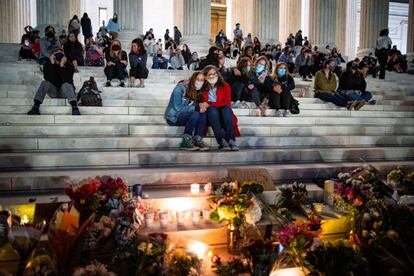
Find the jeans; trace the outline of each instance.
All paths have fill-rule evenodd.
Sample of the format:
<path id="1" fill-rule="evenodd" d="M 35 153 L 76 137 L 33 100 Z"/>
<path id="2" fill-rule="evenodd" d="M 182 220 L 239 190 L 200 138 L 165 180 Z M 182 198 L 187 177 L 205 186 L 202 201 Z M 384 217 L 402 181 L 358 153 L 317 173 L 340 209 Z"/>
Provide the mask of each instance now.
<path id="1" fill-rule="evenodd" d="M 63 83 L 61 87 L 59 88 L 58 88 L 54 85 L 48 81 L 44 80 L 43 80 L 40 85 L 38 89 L 34 98 L 36 100 L 42 103 L 46 95 L 47 95 L 51 98 L 67 98 L 69 102 L 76 102 L 76 95 L 75 90 L 73 85 L 68 83 Z"/>
<path id="2" fill-rule="evenodd" d="M 320 99 L 324 101 L 330 102 L 340 107 L 345 107 L 347 104 L 347 99 L 343 97 L 340 93 L 336 92 L 332 93 L 328 92 L 315 92 L 315 97 Z"/>
<path id="3" fill-rule="evenodd" d="M 249 102 L 253 102 L 255 103 L 257 107 L 259 107 L 261 103 L 260 98 L 260 94 L 256 87 L 250 90 L 244 83 L 237 82 L 232 85 L 232 99 L 235 103 L 235 101 L 240 101 L 244 100 Z"/>
<path id="4" fill-rule="evenodd" d="M 232 112 L 231 108 L 228 106 L 224 106 L 220 108 L 210 106 L 207 110 L 207 115 L 208 121 L 212 128 L 217 142 L 218 144 L 222 144 L 223 137 L 227 142 L 231 140 L 235 140 L 234 131 Z M 222 132 L 224 128 L 224 133 Z"/>
<path id="5" fill-rule="evenodd" d="M 173 123 L 169 121 L 166 122 L 171 126 L 185 126 L 184 133 L 190 136 L 193 136 L 193 133 L 195 129 L 194 137 L 195 136 L 205 137 L 204 136 L 207 119 L 207 115 L 204 111 L 204 113 L 196 112 L 198 111 L 195 111 L 191 112 L 186 112 L 180 113 L 176 123 Z"/>
<path id="6" fill-rule="evenodd" d="M 347 90 L 345 91 L 339 91 L 340 94 L 344 97 L 350 101 L 367 101 L 367 102 L 372 99 L 372 95 L 371 93 L 366 91 L 364 92 L 359 93 L 359 92 L 352 90 Z"/>

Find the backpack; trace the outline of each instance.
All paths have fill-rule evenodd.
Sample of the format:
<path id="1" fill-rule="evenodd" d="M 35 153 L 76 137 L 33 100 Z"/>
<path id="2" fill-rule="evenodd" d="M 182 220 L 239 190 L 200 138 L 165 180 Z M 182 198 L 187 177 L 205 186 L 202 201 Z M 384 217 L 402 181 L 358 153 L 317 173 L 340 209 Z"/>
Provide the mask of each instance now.
<path id="1" fill-rule="evenodd" d="M 82 87 L 79 92 L 77 97 L 78 103 L 78 105 L 83 106 L 102 106 L 102 98 L 100 94 L 102 92 L 98 90 L 97 85 L 93 77 L 89 77 L 91 78 L 89 80 L 84 82 Z"/>
<path id="2" fill-rule="evenodd" d="M 299 107 L 299 103 L 296 99 L 292 98 L 290 105 L 290 110 L 291 114 L 299 114 L 300 112 Z"/>

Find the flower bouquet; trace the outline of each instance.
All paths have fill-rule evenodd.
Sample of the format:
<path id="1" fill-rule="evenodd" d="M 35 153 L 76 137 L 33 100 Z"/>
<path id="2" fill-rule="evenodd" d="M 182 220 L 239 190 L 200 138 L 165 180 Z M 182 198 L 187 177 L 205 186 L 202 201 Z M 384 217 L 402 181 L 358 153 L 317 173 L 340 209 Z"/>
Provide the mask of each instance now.
<path id="1" fill-rule="evenodd" d="M 270 272 L 273 265 L 277 259 L 279 252 L 280 248 L 280 244 L 270 240 L 265 241 L 259 240 L 256 241 L 252 240 L 247 246 L 243 248 L 244 255 L 248 258 L 250 265 L 250 270 L 254 276 L 267 276 Z"/>
<path id="2" fill-rule="evenodd" d="M 213 271 L 217 274 L 221 276 L 236 276 L 247 271 L 249 270 L 245 267 L 245 263 L 238 257 L 234 256 L 230 256 L 227 261 L 228 262 L 223 262 L 219 256 L 215 255 L 211 258 Z"/>
<path id="3" fill-rule="evenodd" d="M 46 249 L 42 247 L 43 248 L 37 249 L 37 248 L 33 251 L 31 256 L 28 261 L 23 274 L 25 276 L 59 276 L 56 266 L 55 262 L 51 256 L 48 253 Z"/>
<path id="4" fill-rule="evenodd" d="M 121 201 L 126 200 L 128 196 L 128 188 L 126 182 L 120 178 L 115 179 L 109 176 L 104 176 L 100 178 L 96 178 L 101 182 L 99 189 L 99 194 L 101 197 L 101 205 L 99 210 L 98 210 L 101 214 L 105 215 L 109 215 L 112 210 L 117 210 Z"/>
<path id="5" fill-rule="evenodd" d="M 84 223 L 81 222 L 79 213 L 74 205 L 65 203 L 57 209 L 50 222 L 48 233 L 48 238 L 55 255 L 59 270 L 62 276 L 70 272 L 68 270 L 68 265 L 71 252 L 75 243 L 78 239 L 87 229 L 94 219 L 94 215 L 89 216 Z"/>
<path id="6" fill-rule="evenodd" d="M 95 261 L 90 264 L 84 267 L 80 267 L 76 268 L 72 276 L 116 276 L 116 274 L 112 272 L 109 272 L 106 266 L 106 265 L 100 263 L 96 261 Z"/>
<path id="7" fill-rule="evenodd" d="M 167 275 L 176 275 L 197 276 L 202 275 L 201 272 L 202 266 L 202 262 L 195 253 L 187 252 L 184 247 L 180 246 L 176 246 L 172 245 L 167 251 L 166 257 L 166 261 Z"/>
<path id="8" fill-rule="evenodd" d="M 166 250 L 166 245 L 167 235 L 163 234 L 150 234 L 147 239 L 147 240 L 140 243 L 137 248 L 137 258 L 138 262 L 137 266 L 136 275 L 148 276 L 152 275 L 154 276 L 163 274 L 162 273 L 163 266 L 164 262 L 164 257 Z"/>
<path id="9" fill-rule="evenodd" d="M 280 189 L 279 187 L 280 193 L 277 197 L 276 202 L 277 209 L 285 208 L 290 210 L 297 211 L 301 214 L 307 216 L 309 211 L 306 205 L 310 203 L 307 189 L 305 184 L 299 183 L 294 182 L 291 186 L 283 185 Z M 294 220 L 290 214 L 287 214 L 286 218 L 290 220 Z"/>
<path id="10" fill-rule="evenodd" d="M 398 166 L 398 167 L 391 171 L 387 174 L 387 184 L 395 190 L 397 190 L 399 193 L 404 194 L 414 195 L 414 171 L 407 173 L 400 167 L 402 166 Z"/>
<path id="11" fill-rule="evenodd" d="M 31 253 L 38 243 L 41 237 L 42 233 L 42 226 L 36 226 L 27 224 L 22 226 L 12 226 L 8 234 L 8 239 L 12 246 L 18 253 L 20 257 L 20 262 L 18 271 L 16 275 L 22 275 L 23 271 L 24 271 L 25 263 Z"/>

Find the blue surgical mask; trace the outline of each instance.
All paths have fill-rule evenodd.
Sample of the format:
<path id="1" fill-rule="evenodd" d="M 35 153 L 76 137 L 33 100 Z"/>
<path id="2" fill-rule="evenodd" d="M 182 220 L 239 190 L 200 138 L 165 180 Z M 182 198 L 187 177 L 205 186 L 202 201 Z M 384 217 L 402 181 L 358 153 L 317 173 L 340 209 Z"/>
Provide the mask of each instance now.
<path id="1" fill-rule="evenodd" d="M 281 68 L 277 70 L 278 75 L 282 77 L 283 76 L 286 74 L 286 69 Z"/>
<path id="2" fill-rule="evenodd" d="M 257 64 L 256 67 L 256 72 L 260 74 L 261 73 L 265 70 L 265 66 L 261 64 Z"/>

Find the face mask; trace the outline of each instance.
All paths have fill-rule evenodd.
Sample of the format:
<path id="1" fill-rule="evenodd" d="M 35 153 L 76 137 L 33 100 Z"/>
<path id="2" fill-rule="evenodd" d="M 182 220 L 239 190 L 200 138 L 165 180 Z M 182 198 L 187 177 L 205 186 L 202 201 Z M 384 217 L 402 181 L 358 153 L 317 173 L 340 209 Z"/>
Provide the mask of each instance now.
<path id="1" fill-rule="evenodd" d="M 157 57 L 161 58 L 162 56 L 162 54 L 157 54 Z"/>
<path id="2" fill-rule="evenodd" d="M 277 70 L 278 75 L 282 77 L 283 76 L 286 74 L 286 69 L 281 69 L 283 68 Z"/>
<path id="3" fill-rule="evenodd" d="M 121 46 L 119 45 L 113 45 L 112 48 L 113 51 L 117 51 L 121 50 Z"/>
<path id="4" fill-rule="evenodd" d="M 203 81 L 197 81 L 196 79 L 195 84 L 196 91 L 197 90 L 199 90 L 203 87 L 204 83 Z"/>
<path id="5" fill-rule="evenodd" d="M 249 73 L 251 69 L 251 67 L 245 67 L 244 70 L 245 73 Z"/>
<path id="6" fill-rule="evenodd" d="M 72 36 L 70 36 L 69 39 L 71 42 L 75 42 L 76 41 L 76 37 Z"/>
<path id="7" fill-rule="evenodd" d="M 261 64 L 257 64 L 256 68 L 256 72 L 260 74 L 261 73 L 265 70 L 265 66 Z"/>
<path id="8" fill-rule="evenodd" d="M 209 84 L 214 85 L 217 83 L 218 79 L 217 75 L 216 77 L 211 78 L 208 80 Z"/>
<path id="9" fill-rule="evenodd" d="M 53 38 L 54 37 L 54 33 L 52 32 L 48 32 L 47 34 L 46 32 L 46 37 L 49 38 Z"/>
<path id="10" fill-rule="evenodd" d="M 55 54 L 55 57 L 58 62 L 60 62 L 64 56 L 64 54 L 60 52 L 59 52 Z"/>

